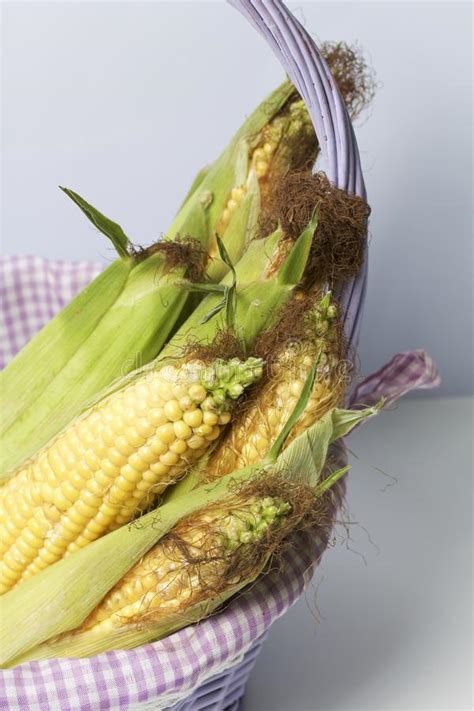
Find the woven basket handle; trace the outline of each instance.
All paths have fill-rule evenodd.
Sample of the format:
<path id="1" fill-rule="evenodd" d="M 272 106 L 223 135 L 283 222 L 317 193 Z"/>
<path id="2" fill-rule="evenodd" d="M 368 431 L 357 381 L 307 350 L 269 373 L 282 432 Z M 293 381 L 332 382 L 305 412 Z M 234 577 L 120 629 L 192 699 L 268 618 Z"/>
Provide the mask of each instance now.
<path id="1" fill-rule="evenodd" d="M 310 35 L 280 0 L 227 0 L 231 5 L 240 11 L 261 34 L 274 52 L 288 75 L 305 101 L 313 123 L 327 168 L 326 172 L 332 184 L 366 199 L 366 194 L 358 149 L 351 121 L 335 81 L 324 59 Z M 367 249 L 363 265 L 357 276 L 345 283 L 339 294 L 344 314 L 344 331 L 352 352 L 356 351 L 359 335 L 367 281 Z"/>

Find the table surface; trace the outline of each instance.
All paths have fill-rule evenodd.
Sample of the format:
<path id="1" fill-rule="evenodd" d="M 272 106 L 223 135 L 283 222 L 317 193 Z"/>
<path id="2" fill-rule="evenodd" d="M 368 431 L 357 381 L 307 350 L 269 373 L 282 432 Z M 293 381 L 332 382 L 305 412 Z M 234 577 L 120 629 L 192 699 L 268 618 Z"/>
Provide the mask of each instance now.
<path id="1" fill-rule="evenodd" d="M 336 546 L 327 552 L 306 596 L 273 626 L 252 673 L 242 711 L 363 711 L 463 710 L 472 708 L 472 426 L 473 398 L 433 398 L 404 400 L 354 433 L 348 443 L 353 453 L 348 498 L 350 539 L 340 526 Z"/>

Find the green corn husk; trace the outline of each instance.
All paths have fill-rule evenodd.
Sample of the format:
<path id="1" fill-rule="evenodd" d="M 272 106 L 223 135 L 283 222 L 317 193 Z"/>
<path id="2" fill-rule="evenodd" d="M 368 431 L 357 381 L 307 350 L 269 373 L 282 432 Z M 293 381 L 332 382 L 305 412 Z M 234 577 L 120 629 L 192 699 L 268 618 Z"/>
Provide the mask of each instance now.
<path id="1" fill-rule="evenodd" d="M 157 254 L 137 264 L 123 260 L 114 263 L 41 331 L 17 356 L 0 375 L 0 385 L 3 405 L 2 410 L 0 468 L 4 475 L 34 453 L 76 415 L 81 405 L 118 375 L 125 373 L 156 355 L 184 305 L 186 297 L 175 283 L 179 274 L 163 274 L 163 258 Z M 157 272 L 161 277 L 159 287 L 155 283 Z"/>
<path id="2" fill-rule="evenodd" d="M 151 250 L 136 255 L 128 238 L 120 227 L 96 210 L 73 191 L 65 190 L 97 228 L 112 241 L 120 257 L 111 265 L 33 338 L 0 375 L 0 387 L 3 405 L 0 426 L 0 478 L 7 478 L 10 471 L 34 453 L 72 419 L 89 399 L 116 379 L 156 356 L 180 319 L 187 303 L 193 304 L 188 292 L 175 284 L 186 275 L 184 267 L 169 271 L 161 255 Z M 263 102 L 243 124 L 228 147 L 216 162 L 199 173 L 165 239 L 192 236 L 207 253 L 221 214 L 233 187 L 247 181 L 248 190 L 226 229 L 227 249 L 232 260 L 236 262 L 255 233 L 260 197 L 259 185 L 249 166 L 249 151 L 262 140 L 262 132 L 277 119 L 280 142 L 285 142 L 287 123 L 296 137 L 303 128 L 314 153 L 315 137 L 308 130 L 308 119 L 296 124 L 287 107 L 297 101 L 294 88 L 287 80 Z M 228 268 L 221 260 L 210 261 L 208 277 L 219 280 Z"/>
<path id="3" fill-rule="evenodd" d="M 249 116 L 217 161 L 201 171 L 195 180 L 194 187 L 187 196 L 179 212 L 166 235 L 172 239 L 177 233 L 184 234 L 188 215 L 205 195 L 212 198 L 209 210 L 209 233 L 212 237 L 217 231 L 220 237 L 225 238 L 226 246 L 234 261 L 243 251 L 255 225 L 251 223 L 247 235 L 234 226 L 243 219 L 240 213 L 249 211 L 249 202 L 254 204 L 254 210 L 258 210 L 260 199 L 259 183 L 251 159 L 252 152 L 265 141 L 273 143 L 275 147 L 270 165 L 275 164 L 272 180 L 292 169 L 306 165 L 316 158 L 317 142 L 307 110 L 290 82 L 285 81 Z M 243 199 L 233 214 L 224 231 L 221 225 L 222 214 L 231 196 L 232 189 L 246 185 L 250 201 Z M 211 265 L 209 272 L 213 281 L 219 281 L 225 273 L 225 265 Z"/>
<path id="4" fill-rule="evenodd" d="M 244 346 L 250 346 L 260 332 L 272 322 L 279 310 L 288 300 L 303 277 L 318 221 L 317 211 L 315 211 L 310 221 L 283 261 L 276 273 L 271 268 L 281 247 L 282 230 L 279 228 L 265 240 L 256 240 L 251 243 L 236 266 L 234 274 L 230 273 L 225 276 L 218 288 L 231 289 L 235 280 L 236 311 L 234 315 L 234 333 Z M 219 317 L 211 319 L 203 328 L 204 321 L 223 304 L 221 293 L 211 293 L 216 289 L 204 285 L 205 290 L 209 289 L 210 293 L 195 309 L 191 315 L 161 352 L 160 357 L 177 357 L 189 338 L 193 337 L 198 327 L 200 338 L 210 343 L 219 330 L 229 325 L 223 308 Z"/>
<path id="5" fill-rule="evenodd" d="M 329 444 L 378 411 L 379 406 L 355 412 L 334 409 L 324 417 L 324 427 L 319 422 L 297 438 L 281 453 L 275 448 L 265 461 L 234 472 L 213 483 L 201 486 L 186 494 L 165 503 L 161 508 L 142 517 L 134 525 L 122 527 L 56 563 L 0 598 L 0 616 L 3 621 L 0 640 L 0 664 L 6 668 L 23 662 L 54 656 L 82 656 L 95 654 L 110 648 L 128 648 L 165 636 L 178 628 L 196 621 L 216 607 L 237 591 L 232 589 L 203 606 L 199 605 L 177 619 L 173 616 L 155 628 L 151 622 L 145 626 L 130 625 L 119 634 L 115 631 L 98 639 L 84 632 L 69 639 L 65 648 L 64 641 L 48 644 L 47 640 L 80 626 L 105 595 L 145 553 L 149 550 L 182 519 L 200 510 L 220 502 L 224 503 L 238 489 L 259 477 L 279 475 L 287 481 L 314 486 L 321 474 Z M 346 470 L 342 470 L 320 484 L 321 494 Z M 251 581 L 241 581 L 243 586 Z"/>

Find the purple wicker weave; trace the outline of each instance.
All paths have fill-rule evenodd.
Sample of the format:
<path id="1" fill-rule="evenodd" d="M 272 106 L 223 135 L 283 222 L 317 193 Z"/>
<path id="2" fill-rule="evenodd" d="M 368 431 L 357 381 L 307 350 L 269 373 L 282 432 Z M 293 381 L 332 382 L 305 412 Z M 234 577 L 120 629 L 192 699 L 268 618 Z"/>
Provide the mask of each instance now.
<path id="1" fill-rule="evenodd" d="M 305 101 L 315 128 L 325 164 L 326 173 L 331 183 L 340 188 L 366 199 L 366 192 L 362 172 L 359 153 L 351 121 L 333 76 L 312 38 L 280 0 L 227 0 L 230 4 L 240 11 L 262 35 L 274 52 L 288 75 Z M 344 321 L 345 335 L 354 352 L 357 347 L 366 292 L 368 260 L 366 251 L 364 263 L 358 275 L 345 284 L 340 295 L 344 311 Z"/>
<path id="2" fill-rule="evenodd" d="M 213 677 L 199 687 L 184 701 L 172 707 L 168 707 L 168 711 L 237 711 L 245 691 L 246 684 L 266 636 L 266 633 L 256 641 L 244 656 L 242 661 L 224 672 Z"/>
<path id="3" fill-rule="evenodd" d="M 234 600 L 220 613 L 191 628 L 184 629 L 159 642 L 128 651 L 109 652 L 89 659 L 62 659 L 28 663 L 2 673 L 0 677 L 0 709 L 83 711 L 149 709 L 167 709 L 171 711 L 237 711 L 250 672 L 269 627 L 303 593 L 326 546 L 326 541 L 306 535 L 288 558 L 280 574 L 271 573 L 259 579 L 249 592 Z M 350 120 L 332 76 L 313 41 L 280 0 L 227 0 L 241 12 L 263 36 L 306 102 L 319 140 L 325 170 L 332 184 L 366 198 L 358 150 Z M 83 263 L 80 282 L 72 286 L 68 274 L 77 274 L 79 270 L 65 263 L 55 265 L 33 257 L 7 258 L 2 265 L 5 287 L 3 309 L 4 333 L 0 358 L 8 359 L 60 308 L 62 295 L 71 298 L 74 291 L 98 273 L 100 266 Z M 438 381 L 435 366 L 423 351 L 395 355 L 391 362 L 358 386 L 352 396 L 352 403 L 372 403 L 385 393 L 391 402 L 410 389 L 433 387 Z M 367 279 L 367 256 L 357 277 L 345 285 L 340 294 L 344 308 L 346 336 L 353 349 L 357 347 Z M 40 313 L 27 310 L 24 294 L 32 292 L 40 294 L 44 308 Z M 336 503 L 342 499 L 345 487 L 341 484 L 335 492 Z M 64 276 L 61 284 L 50 277 L 57 272 Z"/>

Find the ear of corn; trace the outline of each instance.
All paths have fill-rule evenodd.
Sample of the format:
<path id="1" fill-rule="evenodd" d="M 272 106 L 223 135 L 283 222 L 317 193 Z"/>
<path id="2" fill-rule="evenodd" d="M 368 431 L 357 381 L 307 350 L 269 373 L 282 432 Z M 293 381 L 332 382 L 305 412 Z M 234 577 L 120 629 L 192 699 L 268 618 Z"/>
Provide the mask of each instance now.
<path id="1" fill-rule="evenodd" d="M 230 420 L 231 404 L 245 388 L 261 376 L 263 364 L 252 357 L 243 363 L 239 360 L 217 361 L 208 366 L 195 360 L 176 367 L 168 364 L 118 390 L 85 413 L 28 463 L 0 490 L 0 554 L 0 592 L 4 593 L 17 583 L 34 575 L 44 568 L 130 520 L 138 512 L 142 512 L 171 483 L 177 480 L 219 436 L 222 429 Z"/>
<path id="2" fill-rule="evenodd" d="M 217 448 L 211 455 L 201 474 L 209 481 L 240 467 L 246 466 L 266 457 L 276 438 L 296 405 L 315 359 L 319 358 L 317 376 L 303 414 L 293 428 L 287 444 L 335 406 L 341 398 L 341 374 L 338 369 L 340 346 L 338 342 L 338 330 L 335 321 L 337 309 L 331 302 L 331 296 L 328 292 L 316 305 L 307 317 L 307 328 L 302 339 L 284 345 L 273 356 L 271 375 L 264 383 L 241 419 L 231 427 Z"/>
<path id="3" fill-rule="evenodd" d="M 230 500 L 226 507 L 217 507 L 201 510 L 189 520 L 184 518 L 173 530 L 173 536 L 166 538 L 156 546 L 119 581 L 81 626 L 80 631 L 88 630 L 101 636 L 102 632 L 124 626 L 149 615 L 164 618 L 170 614 L 182 612 L 199 599 L 203 589 L 219 589 L 226 564 L 226 554 L 233 552 L 242 546 L 255 546 L 261 541 L 270 527 L 277 526 L 289 510 L 290 505 L 277 498 L 251 496 L 245 500 Z M 233 586 L 239 583 L 239 579 L 227 581 Z"/>
<path id="4" fill-rule="evenodd" d="M 273 184 L 289 171 L 307 166 L 313 163 L 316 157 L 317 145 L 313 127 L 303 101 L 294 95 L 286 103 L 283 108 L 249 143 L 245 139 L 238 147 L 238 156 L 235 162 L 235 183 L 230 193 L 216 226 L 216 232 L 224 241 L 234 262 L 241 253 L 243 247 L 256 235 L 261 202 L 264 204 Z M 207 271 L 212 280 L 219 280 L 225 274 L 225 265 L 212 260 Z M 210 256 L 216 255 L 216 246 L 211 241 Z"/>
<path id="5" fill-rule="evenodd" d="M 290 505 L 278 498 L 268 496 L 260 498 L 254 496 L 245 501 L 231 500 L 221 508 L 211 507 L 181 521 L 168 536 L 163 539 L 114 587 L 77 630 L 52 640 L 35 653 L 35 658 L 71 655 L 86 656 L 117 648 L 129 648 L 166 635 L 209 614 L 226 599 L 256 578 L 267 562 L 271 549 L 256 554 L 256 548 L 270 535 L 274 535 L 289 512 Z M 238 568 L 237 560 L 242 557 L 253 558 L 243 578 Z M 236 569 L 233 577 L 228 571 L 234 560 Z"/>
<path id="6" fill-rule="evenodd" d="M 231 473 L 210 485 L 202 485 L 184 497 L 177 497 L 142 517 L 136 525 L 118 529 L 42 571 L 32 579 L 26 581 L 0 598 L 0 614 L 2 621 L 0 632 L 0 664 L 7 666 L 50 655 L 46 648 L 34 649 L 43 642 L 57 635 L 80 626 L 113 586 L 182 519 L 199 511 L 226 501 L 240 487 L 253 480 L 258 472 L 262 477 L 261 463 Z M 321 447 L 321 429 L 317 424 L 295 439 L 275 462 L 265 464 L 265 470 L 269 475 L 278 470 L 282 477 L 305 482 L 304 475 L 313 472 L 314 460 L 313 451 Z M 361 422 L 377 412 L 377 407 L 352 413 L 334 410 L 327 416 L 328 426 L 325 432 L 326 446 L 336 435 L 341 436 Z M 167 634 L 173 629 L 187 624 L 193 613 L 199 620 L 203 607 L 189 611 L 189 618 L 182 613 L 180 625 L 175 616 L 162 622 L 159 630 L 153 630 L 153 638 Z M 129 630 L 129 647 L 150 640 L 150 630 L 138 625 Z M 94 644 L 88 644 L 84 653 L 93 654 L 104 646 L 96 640 Z M 60 652 L 70 656 L 82 652 L 70 646 Z M 297 447 L 298 456 L 291 456 Z M 120 643 L 127 641 L 121 636 Z M 314 473 L 319 478 L 320 470 Z"/>
<path id="7" fill-rule="evenodd" d="M 208 506 L 213 505 L 227 495 L 236 482 L 242 484 L 250 480 L 255 470 L 249 469 L 234 476 L 225 477 L 211 487 L 204 486 L 192 492 L 191 496 L 175 501 L 145 515 L 132 526 L 123 526 L 42 571 L 35 577 L 24 581 L 21 585 L 0 597 L 0 663 L 4 665 L 29 649 L 52 636 L 79 626 L 115 583 L 119 581 L 134 564 L 182 518 Z M 18 634 L 19 624 L 22 634 Z"/>
<path id="8" fill-rule="evenodd" d="M 305 160 L 309 162 L 316 154 L 316 138 L 306 111 L 302 111 L 300 120 L 295 122 L 292 108 L 295 103 L 302 102 L 296 96 L 294 87 L 286 80 L 282 85 L 272 92 L 246 120 L 218 160 L 210 166 L 205 173 L 198 177 L 195 191 L 187 197 L 182 208 L 167 233 L 172 239 L 176 233 L 184 234 L 183 225 L 186 221 L 188 211 L 192 209 L 195 200 L 199 200 L 201 193 L 207 191 L 213 196 L 209 211 L 209 234 L 213 235 L 217 231 L 221 237 L 226 237 L 225 232 L 230 222 L 230 217 L 238 207 L 240 200 L 247 191 L 247 180 L 253 180 L 253 175 L 262 179 L 263 156 L 268 170 L 274 153 L 279 145 L 285 142 L 289 133 L 300 138 L 294 144 L 304 145 L 306 152 Z M 295 147 L 281 164 L 280 172 L 290 169 L 293 165 L 292 157 Z M 241 252 L 246 244 L 242 240 Z M 239 239 L 236 232 L 234 238 Z"/>

